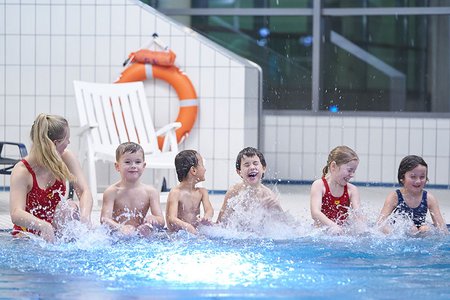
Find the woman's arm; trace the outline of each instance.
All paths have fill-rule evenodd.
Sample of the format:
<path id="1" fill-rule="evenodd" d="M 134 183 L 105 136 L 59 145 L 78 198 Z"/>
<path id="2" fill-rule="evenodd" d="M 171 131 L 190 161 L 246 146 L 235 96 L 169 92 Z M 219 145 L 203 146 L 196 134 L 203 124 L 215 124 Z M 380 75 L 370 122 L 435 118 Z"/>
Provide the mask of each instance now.
<path id="1" fill-rule="evenodd" d="M 71 173 L 76 177 L 76 182 L 74 182 L 74 188 L 80 202 L 80 213 L 81 221 L 84 223 L 91 224 L 91 214 L 93 203 L 93 199 L 83 172 L 81 168 L 80 164 L 74 154 L 70 150 L 66 149 L 61 157 L 66 164 Z"/>
<path id="2" fill-rule="evenodd" d="M 54 228 L 50 223 L 40 219 L 27 212 L 25 209 L 26 205 L 26 199 L 28 192 L 32 189 L 33 181 L 31 174 L 27 171 L 25 166 L 20 162 L 13 169 L 10 180 L 10 213 L 11 221 L 16 225 L 40 232 L 41 237 L 49 242 L 53 242 L 55 238 L 54 233 Z"/>

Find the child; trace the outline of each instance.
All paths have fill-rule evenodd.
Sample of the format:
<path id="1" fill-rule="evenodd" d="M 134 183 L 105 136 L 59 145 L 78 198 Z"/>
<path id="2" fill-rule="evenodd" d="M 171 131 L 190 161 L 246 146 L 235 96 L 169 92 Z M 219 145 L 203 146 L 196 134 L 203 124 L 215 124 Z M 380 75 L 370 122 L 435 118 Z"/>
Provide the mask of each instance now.
<path id="1" fill-rule="evenodd" d="M 391 213 L 403 215 L 413 222 L 410 230 L 413 235 L 429 231 L 430 227 L 425 222 L 427 211 L 429 209 L 434 226 L 444 233 L 448 233 L 448 229 L 440 211 L 437 199 L 430 193 L 424 190 L 425 185 L 428 180 L 427 175 L 427 165 L 423 158 L 415 155 L 410 155 L 403 158 L 399 165 L 398 174 L 398 181 L 402 188 L 390 193 L 386 199 L 377 222 L 381 229 L 385 233 L 390 233 L 391 229 L 385 222 Z"/>
<path id="2" fill-rule="evenodd" d="M 68 221 L 80 219 L 84 223 L 90 225 L 90 217 L 93 200 L 79 163 L 74 154 L 66 148 L 70 142 L 70 132 L 67 120 L 60 116 L 55 115 L 39 114 L 33 123 L 30 134 L 32 143 L 29 155 L 16 165 L 11 174 L 10 197 L 10 213 L 11 219 L 14 224 L 13 235 L 20 236 L 24 231 L 38 234 L 48 242 L 54 242 L 56 234 L 66 225 Z M 67 180 L 72 183 L 79 200 L 79 207 L 76 202 L 63 200 L 63 196 L 67 193 Z"/>
<path id="3" fill-rule="evenodd" d="M 310 206 L 312 218 L 317 226 L 328 226 L 328 230 L 333 234 L 339 234 L 343 233 L 342 225 L 345 223 L 348 217 L 348 211 L 350 206 L 354 211 L 360 209 L 360 198 L 358 188 L 349 182 L 353 177 L 359 163 L 359 159 L 356 153 L 350 148 L 346 146 L 338 146 L 332 150 L 329 154 L 326 166 L 323 169 L 323 173 L 322 178 L 314 181 L 311 187 L 310 198 Z"/>
<path id="4" fill-rule="evenodd" d="M 140 145 L 132 142 L 125 142 L 118 146 L 116 150 L 116 157 L 115 168 L 120 174 L 121 179 L 117 182 L 106 189 L 103 195 L 103 202 L 101 214 L 101 223 L 106 224 L 114 231 L 118 231 L 121 235 L 128 236 L 133 235 L 137 233 L 143 236 L 149 236 L 154 229 L 163 228 L 165 224 L 163 215 L 160 206 L 159 193 L 154 187 L 141 183 L 140 179 L 146 165 L 144 158 L 144 151 Z"/>
<path id="5" fill-rule="evenodd" d="M 226 193 L 222 207 L 217 220 L 218 223 L 226 221 L 234 211 L 230 204 L 230 200 L 244 192 L 248 193 L 244 200 L 252 202 L 253 203 L 245 203 L 243 207 L 245 209 L 253 209 L 255 204 L 266 209 L 274 210 L 279 213 L 283 211 L 274 192 L 262 184 L 262 180 L 266 169 L 266 162 L 262 153 L 258 150 L 251 147 L 247 147 L 240 151 L 237 157 L 235 166 L 237 174 L 242 178 L 242 182 L 236 184 L 229 189 Z"/>
<path id="6" fill-rule="evenodd" d="M 206 170 L 203 163 L 203 159 L 197 151 L 193 150 L 184 150 L 177 154 L 175 158 L 175 165 L 178 179 L 180 183 L 169 192 L 166 213 L 167 224 L 169 231 L 185 230 L 192 234 L 196 234 L 198 224 L 210 224 L 214 213 L 213 208 L 209 200 L 208 191 L 204 188 L 196 187 L 196 184 L 205 180 L 205 174 Z M 200 205 L 203 205 L 204 216 L 200 218 Z"/>

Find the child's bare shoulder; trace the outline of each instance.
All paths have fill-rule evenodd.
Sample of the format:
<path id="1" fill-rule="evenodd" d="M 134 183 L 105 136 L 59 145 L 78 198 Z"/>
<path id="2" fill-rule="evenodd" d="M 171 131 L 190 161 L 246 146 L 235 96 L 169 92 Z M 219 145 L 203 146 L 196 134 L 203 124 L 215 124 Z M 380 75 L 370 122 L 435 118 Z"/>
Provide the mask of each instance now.
<path id="1" fill-rule="evenodd" d="M 115 195 L 116 195 L 119 189 L 119 183 L 117 182 L 111 185 L 106 188 L 103 194 L 106 195 L 110 196 Z"/>
<path id="2" fill-rule="evenodd" d="M 197 187 L 197 189 L 196 187 L 197 191 L 204 193 L 206 193 L 204 192 L 208 193 L 208 189 L 207 189 L 203 187 Z"/>
<path id="3" fill-rule="evenodd" d="M 230 196 L 234 196 L 239 194 L 243 189 L 244 191 L 245 185 L 242 183 L 237 183 L 233 185 L 227 190 L 226 194 Z"/>
<path id="4" fill-rule="evenodd" d="M 173 186 L 169 192 L 168 197 L 168 201 L 179 201 L 180 195 L 181 195 L 181 191 L 179 186 L 175 186 L 174 188 Z"/>
<path id="5" fill-rule="evenodd" d="M 436 197 L 429 191 L 427 191 L 427 199 L 428 205 L 433 205 L 438 204 L 438 201 Z"/>
<path id="6" fill-rule="evenodd" d="M 350 193 L 351 192 L 358 192 L 358 187 L 355 185 L 351 183 L 347 183 L 347 187 Z"/>
<path id="7" fill-rule="evenodd" d="M 153 185 L 145 184 L 141 184 L 141 187 L 145 190 L 149 192 L 157 192 L 157 190 Z"/>
<path id="8" fill-rule="evenodd" d="M 273 190 L 269 187 L 263 184 L 261 184 L 261 188 L 268 192 L 273 192 Z"/>
<path id="9" fill-rule="evenodd" d="M 315 182 L 314 180 L 311 186 L 312 187 L 320 187 L 324 186 L 323 180 L 322 178 L 318 178 L 320 179 L 316 179 Z"/>
<path id="10" fill-rule="evenodd" d="M 159 198 L 159 193 L 157 189 L 154 186 L 146 184 L 142 184 L 139 188 L 144 191 L 145 191 L 145 193 L 148 197 L 150 200 L 154 198 Z"/>
<path id="11" fill-rule="evenodd" d="M 179 185 L 172 187 L 169 192 L 169 194 L 171 194 L 180 193 L 181 189 Z"/>
<path id="12" fill-rule="evenodd" d="M 197 190 L 202 196 L 208 195 L 208 191 L 209 193 L 208 189 L 202 187 L 198 187 Z"/>
<path id="13" fill-rule="evenodd" d="M 275 192 L 269 187 L 264 185 L 261 185 L 261 188 L 263 193 L 267 198 L 267 196 L 275 198 L 277 198 L 277 196 Z"/>

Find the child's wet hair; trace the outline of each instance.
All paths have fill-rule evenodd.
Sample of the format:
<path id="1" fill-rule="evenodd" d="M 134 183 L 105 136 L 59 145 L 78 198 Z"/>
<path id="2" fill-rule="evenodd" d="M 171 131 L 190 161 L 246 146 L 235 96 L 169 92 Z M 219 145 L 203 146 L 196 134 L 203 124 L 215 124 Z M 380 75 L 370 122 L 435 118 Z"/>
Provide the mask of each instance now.
<path id="1" fill-rule="evenodd" d="M 266 167 L 266 162 L 263 154 L 262 153 L 262 152 L 255 148 L 251 147 L 246 147 L 239 152 L 237 157 L 236 160 L 236 169 L 240 171 L 241 169 L 241 162 L 244 156 L 249 157 L 258 156 L 263 167 Z"/>
<path id="2" fill-rule="evenodd" d="M 407 172 L 412 170 L 418 166 L 419 165 L 425 166 L 428 171 L 428 166 L 427 164 L 422 157 L 415 155 L 408 155 L 401 160 L 398 170 L 398 174 L 397 178 L 400 185 L 403 186 L 403 184 L 402 180 L 404 180 L 405 174 Z M 426 179 L 428 182 L 428 175 Z"/>
<path id="3" fill-rule="evenodd" d="M 144 151 L 141 145 L 138 144 L 133 142 L 124 142 L 117 147 L 116 152 L 116 161 L 119 162 L 120 158 L 126 153 L 131 153 L 142 152 L 143 159 L 145 159 Z"/>
<path id="4" fill-rule="evenodd" d="M 355 160 L 359 161 L 359 158 L 355 151 L 349 147 L 344 145 L 340 145 L 342 146 L 338 146 L 331 150 L 328 156 L 327 163 L 325 167 L 323 169 L 322 176 L 324 176 L 328 173 L 330 164 L 334 161 L 338 167 L 349 162 Z"/>
<path id="5" fill-rule="evenodd" d="M 199 161 L 198 160 L 198 152 L 194 150 L 183 150 L 176 155 L 175 160 L 175 166 L 177 174 L 177 177 L 180 182 L 184 180 L 187 176 L 191 168 L 191 167 L 195 167 L 198 166 Z"/>

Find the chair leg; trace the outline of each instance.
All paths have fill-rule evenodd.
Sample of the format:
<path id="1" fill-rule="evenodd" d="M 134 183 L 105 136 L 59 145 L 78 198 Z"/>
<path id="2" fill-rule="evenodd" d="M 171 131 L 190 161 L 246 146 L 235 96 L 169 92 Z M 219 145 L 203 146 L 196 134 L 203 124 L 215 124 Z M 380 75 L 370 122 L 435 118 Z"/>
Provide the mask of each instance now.
<path id="1" fill-rule="evenodd" d="M 161 189 L 161 192 L 167 192 L 171 189 L 168 189 L 167 184 L 166 178 L 164 177 L 163 177 Z"/>

